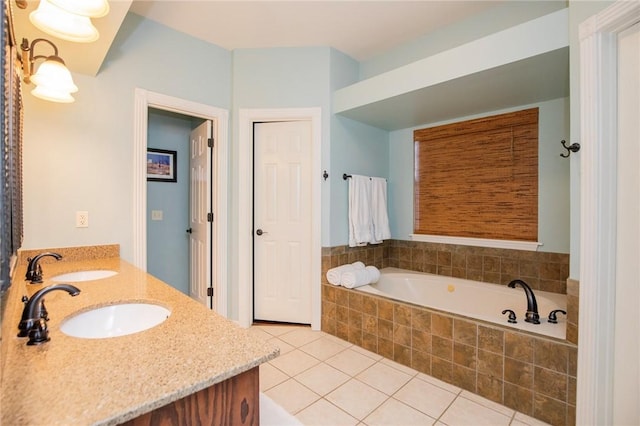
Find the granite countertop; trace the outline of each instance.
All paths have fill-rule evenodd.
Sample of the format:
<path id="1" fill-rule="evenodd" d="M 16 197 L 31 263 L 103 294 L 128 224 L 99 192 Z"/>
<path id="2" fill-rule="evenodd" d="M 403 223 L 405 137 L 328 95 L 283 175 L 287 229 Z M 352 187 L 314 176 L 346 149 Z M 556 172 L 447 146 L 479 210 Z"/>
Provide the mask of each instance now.
<path id="1" fill-rule="evenodd" d="M 210 310 L 166 284 L 117 257 L 79 261 L 43 262 L 44 282 L 38 285 L 27 284 L 23 279 L 27 267 L 20 265 L 16 271 L 16 277 L 8 292 L 2 330 L 4 365 L 2 373 L 1 423 L 7 425 L 70 425 L 91 424 L 110 425 L 126 421 L 251 369 L 277 356 L 279 349 Z M 109 304 L 138 301 L 160 304 L 171 310 L 169 318 L 158 326 L 136 334 L 106 339 L 84 339 L 67 336 L 60 331 L 60 322 L 74 313 Z M 44 296 L 50 319 L 48 323 L 50 341 L 37 346 L 26 346 L 27 338 L 16 338 L 23 305 L 20 300 L 23 294 L 31 295 L 43 287 L 54 284 L 50 278 L 61 273 L 95 269 L 117 270 L 117 276 L 72 284 L 81 289 L 79 296 L 71 297 L 64 291 L 53 291 Z"/>

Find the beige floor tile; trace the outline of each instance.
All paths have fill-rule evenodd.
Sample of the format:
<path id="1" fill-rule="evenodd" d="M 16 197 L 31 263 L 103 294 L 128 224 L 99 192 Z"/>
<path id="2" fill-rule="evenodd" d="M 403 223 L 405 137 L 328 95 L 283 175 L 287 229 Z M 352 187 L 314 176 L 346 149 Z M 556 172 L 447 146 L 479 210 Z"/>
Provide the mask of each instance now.
<path id="1" fill-rule="evenodd" d="M 394 393 L 404 385 L 411 379 L 411 376 L 382 363 L 378 362 L 360 373 L 355 377 L 359 380 L 388 395 L 392 395 Z"/>
<path id="2" fill-rule="evenodd" d="M 297 349 L 296 349 L 269 361 L 272 365 L 291 377 L 292 377 L 312 367 L 320 362 L 319 360 Z"/>
<path id="3" fill-rule="evenodd" d="M 262 325 L 258 324 L 253 326 L 265 331 L 270 334 L 274 336 L 278 336 L 297 330 L 301 328 L 309 328 L 304 326 L 280 325 L 272 325 L 274 324 L 266 325 Z"/>
<path id="4" fill-rule="evenodd" d="M 294 378 L 312 390 L 320 395 L 325 395 L 338 387 L 350 379 L 351 377 L 325 363 L 320 363 L 297 375 Z"/>
<path id="5" fill-rule="evenodd" d="M 359 420 L 363 419 L 386 400 L 387 396 L 383 393 L 355 379 L 351 379 L 337 389 L 327 395 L 326 399 Z"/>
<path id="6" fill-rule="evenodd" d="M 283 382 L 290 377 L 269 363 L 265 363 L 260 365 L 259 370 L 260 390 L 265 391 Z"/>
<path id="7" fill-rule="evenodd" d="M 297 348 L 320 338 L 323 337 L 323 333 L 319 331 L 313 331 L 309 328 L 300 328 L 279 336 L 280 339 L 293 346 Z"/>
<path id="8" fill-rule="evenodd" d="M 295 415 L 298 412 L 307 407 L 319 399 L 321 397 L 293 379 L 289 379 L 265 392 L 265 394 L 275 402 L 284 408 L 288 412 Z"/>
<path id="9" fill-rule="evenodd" d="M 456 394 L 419 379 L 415 377 L 393 395 L 393 397 L 410 406 L 434 418 L 439 418 L 444 411 L 449 407 L 456 397 Z"/>
<path id="10" fill-rule="evenodd" d="M 370 351 L 355 345 L 353 345 L 352 348 L 355 351 L 359 353 L 375 360 L 378 361 L 382 360 L 383 358 L 382 356 Z"/>
<path id="11" fill-rule="evenodd" d="M 341 352 L 326 360 L 325 362 L 351 376 L 354 376 L 374 364 L 376 361 L 363 355 L 350 348 Z"/>
<path id="12" fill-rule="evenodd" d="M 392 426 L 402 425 L 405 426 L 417 425 L 416 426 L 432 425 L 436 420 L 392 398 L 390 398 L 363 420 L 369 426 L 387 425 Z"/>
<path id="13" fill-rule="evenodd" d="M 483 406 L 475 402 L 465 398 L 457 397 L 449 408 L 444 413 L 439 420 L 448 425 L 463 426 L 483 426 L 481 425 L 494 426 L 509 425 L 511 418 L 492 409 Z"/>
<path id="14" fill-rule="evenodd" d="M 301 422 L 266 395 L 261 392 L 259 396 L 260 408 L 260 426 L 304 426 Z"/>
<path id="15" fill-rule="evenodd" d="M 315 340 L 300 347 L 299 349 L 323 361 L 340 352 L 346 348 L 338 343 L 337 343 L 332 340 L 322 337 L 322 338 Z"/>
<path id="16" fill-rule="evenodd" d="M 455 386 L 440 380 L 434 377 L 421 373 L 420 373 L 415 377 L 432 384 L 453 393 L 458 394 L 461 392 L 461 388 Z"/>
<path id="17" fill-rule="evenodd" d="M 418 374 L 418 371 L 406 366 L 391 360 L 384 358 L 382 358 L 381 362 L 400 371 L 404 372 L 404 373 L 409 375 L 414 376 Z"/>
<path id="18" fill-rule="evenodd" d="M 540 420 L 533 418 L 522 413 L 516 412 L 514 419 L 511 424 L 513 426 L 517 426 L 515 425 L 522 426 L 526 425 L 529 426 L 549 426 L 549 424 Z"/>
<path id="19" fill-rule="evenodd" d="M 478 395 L 465 390 L 463 390 L 460 396 L 492 409 L 501 413 L 507 416 L 511 417 L 515 414 L 515 410 L 509 408 L 493 401 L 487 399 Z"/>
<path id="20" fill-rule="evenodd" d="M 339 408 L 324 399 L 320 399 L 308 407 L 299 412 L 296 416 L 297 419 L 306 426 L 350 426 L 358 424 L 358 420 L 348 414 Z"/>
<path id="21" fill-rule="evenodd" d="M 279 347 L 280 351 L 280 355 L 282 355 L 291 351 L 295 349 L 294 347 L 276 337 L 272 337 L 272 338 L 267 341 L 271 343 L 272 343 L 278 347 Z"/>
<path id="22" fill-rule="evenodd" d="M 324 333 L 324 338 L 331 340 L 345 347 L 357 347 L 347 341 L 334 336 L 327 333 Z"/>
<path id="23" fill-rule="evenodd" d="M 259 337 L 265 340 L 268 340 L 273 337 L 273 336 L 264 330 L 259 327 L 253 326 L 248 329 L 249 333 Z"/>

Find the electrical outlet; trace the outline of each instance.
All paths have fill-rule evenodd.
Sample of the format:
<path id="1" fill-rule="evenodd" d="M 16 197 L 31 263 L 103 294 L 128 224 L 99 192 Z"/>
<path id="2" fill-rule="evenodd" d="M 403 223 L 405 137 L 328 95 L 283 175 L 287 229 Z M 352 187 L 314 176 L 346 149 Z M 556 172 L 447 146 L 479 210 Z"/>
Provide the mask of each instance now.
<path id="1" fill-rule="evenodd" d="M 152 210 L 151 215 L 151 219 L 154 221 L 162 221 L 163 219 L 163 211 L 161 210 Z"/>
<path id="2" fill-rule="evenodd" d="M 76 214 L 76 227 L 79 228 L 84 228 L 89 226 L 89 220 L 88 211 L 77 211 Z"/>

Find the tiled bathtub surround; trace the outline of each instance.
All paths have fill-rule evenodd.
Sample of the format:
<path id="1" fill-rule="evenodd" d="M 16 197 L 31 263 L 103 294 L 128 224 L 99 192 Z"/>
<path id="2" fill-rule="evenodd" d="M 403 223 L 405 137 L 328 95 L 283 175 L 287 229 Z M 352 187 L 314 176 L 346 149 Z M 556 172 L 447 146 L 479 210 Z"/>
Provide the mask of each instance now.
<path id="1" fill-rule="evenodd" d="M 549 423 L 557 425 L 575 425 L 575 403 L 577 346 L 520 332 L 408 304 L 395 302 L 341 287 L 322 284 L 322 330 L 375 353 Z"/>
<path id="2" fill-rule="evenodd" d="M 532 288 L 556 293 L 567 294 L 566 280 L 569 275 L 569 255 L 562 253 L 532 252 L 528 251 L 465 246 L 461 245 L 394 240 L 389 240 L 380 245 L 351 248 L 344 246 L 323 249 L 323 266 L 329 268 L 359 260 L 368 265 L 373 265 L 380 268 L 387 267 L 395 267 L 417 271 L 498 284 L 506 284 L 513 279 L 518 278 L 528 283 Z"/>
<path id="3" fill-rule="evenodd" d="M 390 240 L 381 245 L 358 248 L 338 247 L 323 250 L 322 330 L 390 359 L 552 424 L 575 425 L 577 347 L 573 344 L 516 331 L 503 327 L 409 304 L 394 301 L 328 284 L 324 275 L 328 268 L 359 260 L 380 268 L 391 266 L 496 283 L 505 283 L 514 278 L 522 278 L 535 288 L 565 293 L 568 270 L 568 255 L 526 252 Z M 577 306 L 577 286 L 570 285 Z M 568 297 L 568 311 L 574 303 Z M 568 338 L 573 333 L 569 323 Z"/>

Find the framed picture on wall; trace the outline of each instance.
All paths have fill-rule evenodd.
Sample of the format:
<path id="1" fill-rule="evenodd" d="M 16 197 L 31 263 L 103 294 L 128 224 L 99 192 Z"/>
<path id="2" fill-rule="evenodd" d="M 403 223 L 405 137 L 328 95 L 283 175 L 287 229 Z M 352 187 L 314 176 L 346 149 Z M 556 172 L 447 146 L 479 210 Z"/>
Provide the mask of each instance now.
<path id="1" fill-rule="evenodd" d="M 147 181 L 170 182 L 177 182 L 177 151 L 148 148 L 147 151 Z"/>

